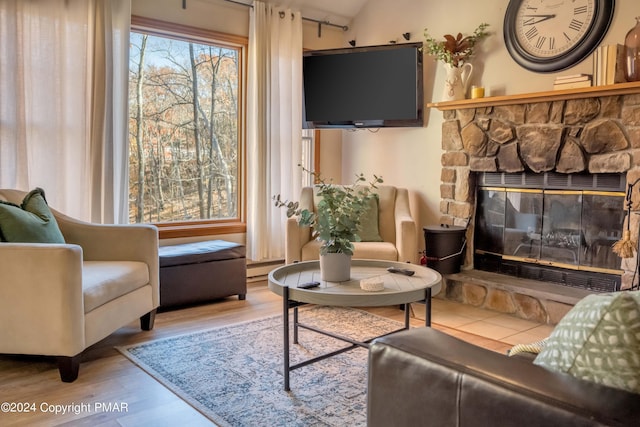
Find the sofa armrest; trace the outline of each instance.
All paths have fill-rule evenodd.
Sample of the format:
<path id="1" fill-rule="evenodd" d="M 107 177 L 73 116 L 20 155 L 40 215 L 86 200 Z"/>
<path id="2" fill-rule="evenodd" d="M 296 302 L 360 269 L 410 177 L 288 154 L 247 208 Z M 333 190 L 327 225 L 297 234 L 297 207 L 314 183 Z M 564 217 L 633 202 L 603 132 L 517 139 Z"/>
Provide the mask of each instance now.
<path id="1" fill-rule="evenodd" d="M 478 347 L 431 328 L 415 328 L 375 340 L 369 351 L 368 402 L 367 416 L 369 427 L 394 425 L 399 426 L 431 425 L 450 426 L 498 425 L 503 426 L 542 425 L 621 425 L 632 425 L 640 419 L 640 395 L 595 384 L 537 366 L 522 358 L 513 358 Z"/>
<path id="2" fill-rule="evenodd" d="M 399 188 L 397 190 L 395 207 L 396 237 L 396 245 L 398 252 L 398 262 L 404 262 L 417 263 L 418 252 L 417 233 L 416 224 L 411 215 L 409 201 L 408 190 Z"/>
<path id="3" fill-rule="evenodd" d="M 0 353 L 39 354 L 73 356 L 81 352 L 85 348 L 84 327 L 84 309 L 82 285 L 82 248 L 76 245 L 60 244 L 0 243 Z"/>

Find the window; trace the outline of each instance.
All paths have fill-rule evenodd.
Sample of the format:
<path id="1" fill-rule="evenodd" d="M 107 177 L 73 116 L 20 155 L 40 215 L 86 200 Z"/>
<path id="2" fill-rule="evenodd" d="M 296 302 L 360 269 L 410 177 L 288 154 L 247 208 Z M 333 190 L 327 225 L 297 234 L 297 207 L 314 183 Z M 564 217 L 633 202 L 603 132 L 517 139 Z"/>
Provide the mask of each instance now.
<path id="1" fill-rule="evenodd" d="M 243 141 L 242 120 L 243 44 L 220 39 L 219 35 L 187 27 L 132 17 L 132 29 L 130 39 L 129 118 L 130 138 L 129 171 L 129 211 L 130 223 L 155 223 L 161 226 L 200 227 L 204 225 L 239 222 L 242 215 L 242 155 Z"/>
<path id="2" fill-rule="evenodd" d="M 319 171 L 319 166 L 317 162 L 318 158 L 316 150 L 317 145 L 316 142 L 316 131 L 311 129 L 303 129 L 301 142 L 302 144 L 302 151 L 301 166 L 308 171 Z M 314 179 L 312 174 L 307 172 L 302 172 L 302 186 L 312 186 L 314 183 Z"/>

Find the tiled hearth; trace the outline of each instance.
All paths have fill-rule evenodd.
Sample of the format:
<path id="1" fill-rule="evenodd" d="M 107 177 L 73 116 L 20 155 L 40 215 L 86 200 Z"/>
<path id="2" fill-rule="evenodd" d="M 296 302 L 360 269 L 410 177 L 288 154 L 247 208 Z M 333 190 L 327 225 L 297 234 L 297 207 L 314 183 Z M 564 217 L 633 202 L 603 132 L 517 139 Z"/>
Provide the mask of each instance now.
<path id="1" fill-rule="evenodd" d="M 444 117 L 442 132 L 441 219 L 441 224 L 466 225 L 475 212 L 476 172 L 553 172 L 565 174 L 582 173 L 625 173 L 628 184 L 640 178 L 640 83 L 627 83 L 619 85 L 568 91 L 557 91 L 518 96 L 500 97 L 435 104 L 431 105 L 443 111 Z M 475 270 L 473 266 L 474 246 L 468 244 L 462 273 L 446 276 L 446 289 L 441 295 L 449 299 L 508 313 L 540 322 L 556 323 L 574 303 L 589 292 L 560 285 L 526 280 Z M 630 289 L 636 264 L 634 257 L 622 260 L 622 289 Z M 631 236 L 638 236 L 638 215 L 634 215 L 640 208 L 640 194 L 634 191 L 631 220 Z M 474 223 L 472 219 L 468 226 L 467 241 L 473 242 Z"/>

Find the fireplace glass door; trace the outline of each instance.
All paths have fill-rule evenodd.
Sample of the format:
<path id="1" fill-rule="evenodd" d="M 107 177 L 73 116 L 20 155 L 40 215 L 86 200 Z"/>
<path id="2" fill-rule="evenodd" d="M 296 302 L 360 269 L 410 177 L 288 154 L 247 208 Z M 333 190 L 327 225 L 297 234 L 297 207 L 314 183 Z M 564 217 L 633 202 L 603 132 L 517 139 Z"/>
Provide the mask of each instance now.
<path id="1" fill-rule="evenodd" d="M 477 191 L 478 200 L 476 220 L 477 224 L 475 232 L 475 249 L 484 252 L 495 254 L 503 254 L 503 241 L 505 217 L 505 203 L 506 193 L 504 189 L 500 189 L 484 188 Z"/>
<path id="2" fill-rule="evenodd" d="M 581 255 L 581 265 L 587 266 L 597 269 L 616 269 L 620 268 L 621 259 L 612 250 L 612 245 L 622 238 L 622 228 L 624 221 L 624 198 L 620 196 L 612 196 L 605 193 L 583 191 L 582 214 L 582 228 L 585 247 Z"/>
<path id="3" fill-rule="evenodd" d="M 477 224 L 474 243 L 476 251 L 499 256 L 503 259 L 507 259 L 575 269 L 608 270 L 614 271 L 620 269 L 620 258 L 613 253 L 611 246 L 620 239 L 624 213 L 623 206 L 624 198 L 618 193 L 590 191 L 575 191 L 485 187 L 478 189 Z"/>
<path id="4" fill-rule="evenodd" d="M 537 281 L 544 281 L 579 288 L 608 292 L 620 289 L 622 276 L 621 259 L 612 251 L 612 245 L 621 239 L 625 215 L 626 177 L 622 174 L 562 174 L 550 172 L 542 173 L 493 173 L 485 172 L 478 175 L 477 200 L 474 230 L 474 268 Z"/>
<path id="5" fill-rule="evenodd" d="M 582 191 L 557 191 L 547 190 L 544 194 L 544 213 L 541 244 L 541 259 L 553 263 L 578 265 L 580 256 L 584 241 L 581 227 L 582 201 Z"/>
<path id="6" fill-rule="evenodd" d="M 542 241 L 541 241 L 543 201 L 543 194 L 541 190 L 515 190 L 507 189 L 506 194 L 505 228 L 504 241 L 505 255 L 530 259 L 540 259 Z"/>

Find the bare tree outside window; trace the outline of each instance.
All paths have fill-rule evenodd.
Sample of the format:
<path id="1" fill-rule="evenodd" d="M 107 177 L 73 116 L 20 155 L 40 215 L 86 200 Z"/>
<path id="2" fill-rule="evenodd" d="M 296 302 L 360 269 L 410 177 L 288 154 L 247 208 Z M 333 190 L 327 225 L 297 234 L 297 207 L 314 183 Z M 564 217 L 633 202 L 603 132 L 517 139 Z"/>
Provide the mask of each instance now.
<path id="1" fill-rule="evenodd" d="M 223 220 L 239 218 L 239 140 L 238 129 L 239 115 L 240 49 L 201 42 L 189 41 L 132 31 L 130 39 L 129 118 L 130 122 L 129 187 L 129 222 L 151 222 L 155 223 L 197 220 Z"/>

